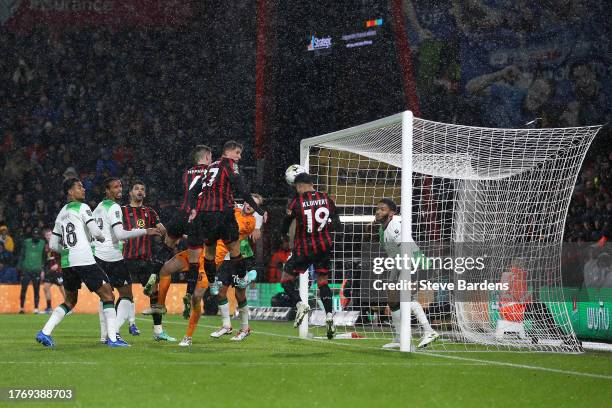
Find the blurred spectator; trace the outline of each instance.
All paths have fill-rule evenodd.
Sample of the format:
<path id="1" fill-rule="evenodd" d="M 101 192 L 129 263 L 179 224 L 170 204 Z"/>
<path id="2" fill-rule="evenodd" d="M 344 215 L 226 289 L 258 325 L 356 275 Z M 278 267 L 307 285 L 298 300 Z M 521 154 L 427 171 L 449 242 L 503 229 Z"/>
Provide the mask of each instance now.
<path id="1" fill-rule="evenodd" d="M 26 293 L 30 282 L 32 282 L 34 293 L 34 311 L 35 315 L 39 312 L 38 308 L 40 296 L 40 282 L 42 278 L 44 264 L 46 260 L 45 243 L 41 236 L 41 231 L 37 228 L 33 229 L 31 238 L 26 238 L 23 244 L 19 261 L 17 265 L 17 269 L 21 276 L 20 310 L 20 314 L 25 313 L 24 308 Z"/>
<path id="2" fill-rule="evenodd" d="M 9 230 L 7 226 L 6 225 L 2 225 L 1 227 L 0 225 L 0 242 L 3 246 L 3 249 L 11 253 L 12 254 L 13 253 L 15 248 L 15 244 L 13 239 L 11 235 L 9 235 Z"/>
<path id="3" fill-rule="evenodd" d="M 281 276 L 284 266 L 288 259 L 291 253 L 288 237 L 284 236 L 280 245 L 276 252 L 272 256 L 269 263 L 268 270 L 268 277 L 267 281 L 271 283 L 276 283 L 280 282 Z"/>

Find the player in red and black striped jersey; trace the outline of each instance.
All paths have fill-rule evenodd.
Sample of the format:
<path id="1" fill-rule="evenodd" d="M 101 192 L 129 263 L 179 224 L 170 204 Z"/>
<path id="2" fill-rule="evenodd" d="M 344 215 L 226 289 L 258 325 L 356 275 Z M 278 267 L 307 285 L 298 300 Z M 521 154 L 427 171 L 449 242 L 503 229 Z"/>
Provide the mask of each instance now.
<path id="1" fill-rule="evenodd" d="M 234 197 L 243 198 L 258 214 L 263 215 L 263 211 L 255 201 L 247 188 L 239 170 L 238 162 L 241 158 L 243 147 L 240 143 L 232 140 L 224 143 L 222 157 L 209 165 L 206 176 L 203 180 L 202 186 L 201 209 L 196 218 L 193 229 L 197 231 L 193 236 L 189 236 L 189 243 L 190 247 L 205 245 L 205 271 L 209 282 L 214 282 L 216 274 L 215 254 L 217 241 L 222 240 L 229 250 L 230 254 L 229 268 L 233 275 L 238 275 L 241 279 L 245 276 L 247 271 L 240 253 L 239 230 L 234 213 Z M 190 258 L 190 274 L 197 276 L 198 265 L 196 260 L 193 264 Z"/>
<path id="2" fill-rule="evenodd" d="M 153 244 L 151 236 L 146 235 L 126 240 L 123 247 L 123 255 L 126 267 L 130 273 L 132 282 L 140 282 L 144 287 L 152 275 L 156 276 L 162 264 L 154 261 L 152 248 Z M 163 236 L 166 230 L 155 210 L 143 204 L 146 193 L 146 187 L 143 181 L 137 180 L 132 183 L 129 193 L 130 203 L 122 207 L 124 229 L 129 230 L 136 229 L 157 228 Z M 163 331 L 161 315 L 153 315 L 154 340 L 176 341 Z M 129 333 L 137 336 L 140 332 L 135 324 L 135 314 L 134 303 L 129 314 Z M 153 292 L 150 297 L 150 304 L 157 304 L 157 293 Z"/>
<path id="3" fill-rule="evenodd" d="M 305 172 L 296 176 L 294 183 L 296 188 L 297 194 L 290 204 L 282 228 L 282 233 L 287 234 L 292 221 L 296 220 L 296 227 L 292 254 L 285 265 L 281 280 L 281 284 L 290 298 L 293 306 L 297 307 L 295 323 L 295 327 L 299 326 L 310 310 L 308 305 L 300 301 L 299 293 L 294 280 L 298 274 L 303 274 L 312 264 L 316 275 L 320 295 L 326 314 L 327 335 L 331 340 L 336 332 L 333 322 L 332 294 L 328 284 L 328 276 L 331 263 L 331 253 L 333 249 L 333 244 L 330 227 L 336 227 L 340 222 L 334 201 L 324 192 L 315 191 L 312 177 Z"/>
<path id="4" fill-rule="evenodd" d="M 53 284 L 57 285 L 64 299 L 65 299 L 65 292 L 63 286 L 63 281 L 61 269 L 61 255 L 50 248 L 49 243 L 51 238 L 52 232 L 50 229 L 44 229 L 44 237 L 46 241 L 44 252 L 45 256 L 44 271 L 44 282 L 43 289 L 46 300 L 46 306 L 45 313 L 52 313 L 51 286 Z"/>
<path id="5" fill-rule="evenodd" d="M 188 223 L 189 219 L 195 217 L 195 213 L 200 205 L 202 186 L 202 182 L 207 172 L 207 168 L 211 161 L 212 153 L 211 148 L 205 145 L 197 145 L 194 150 L 193 157 L 195 165 L 184 171 L 182 178 L 183 194 L 181 199 L 181 203 L 168 227 L 168 234 L 166 240 L 166 245 L 172 248 L 176 247 L 176 242 L 184 236 L 182 235 L 188 235 Z"/>

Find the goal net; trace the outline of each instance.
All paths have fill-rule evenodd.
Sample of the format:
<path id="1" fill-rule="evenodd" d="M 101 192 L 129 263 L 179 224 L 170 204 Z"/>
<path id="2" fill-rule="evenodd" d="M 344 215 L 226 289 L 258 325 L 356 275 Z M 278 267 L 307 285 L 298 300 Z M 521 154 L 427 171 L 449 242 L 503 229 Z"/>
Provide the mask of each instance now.
<path id="1" fill-rule="evenodd" d="M 382 285 L 399 279 L 387 268 L 376 268 L 387 254 L 379 242 L 379 224 L 373 221 L 377 204 L 382 197 L 394 200 L 400 208 L 402 224 L 415 244 L 411 248 L 410 299 L 421 305 L 432 327 L 441 336 L 427 350 L 473 350 L 527 349 L 537 351 L 580 352 L 580 347 L 575 340 L 562 290 L 560 259 L 565 218 L 576 178 L 585 155 L 599 127 L 543 129 L 497 129 L 454 125 L 413 118 L 408 111 L 363 125 L 304 140 L 301 144 L 301 162 L 316 179 L 316 188 L 333 196 L 341 215 L 342 228 L 336 231 L 330 282 L 339 301 L 335 302 L 337 331 L 340 335 L 392 341 L 397 332 L 392 325 L 388 303 L 394 291 Z M 304 277 L 301 281 L 302 299 L 307 295 L 314 311 L 301 335 L 323 336 L 323 318 L 315 284 Z M 417 342 L 422 333 L 421 325 L 402 308 L 402 321 L 413 323 L 409 341 Z M 402 160 L 402 137 L 412 151 Z M 405 178 L 408 188 L 401 189 L 403 173 Z M 408 171 L 402 172 L 402 162 Z"/>

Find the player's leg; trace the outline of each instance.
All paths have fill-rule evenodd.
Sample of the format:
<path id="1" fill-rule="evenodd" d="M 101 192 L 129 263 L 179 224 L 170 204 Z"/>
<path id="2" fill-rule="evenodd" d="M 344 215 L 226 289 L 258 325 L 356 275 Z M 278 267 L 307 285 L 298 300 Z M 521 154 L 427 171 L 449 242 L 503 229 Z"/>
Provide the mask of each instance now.
<path id="1" fill-rule="evenodd" d="M 26 295 L 28 286 L 29 286 L 29 282 L 32 280 L 32 276 L 28 273 L 26 272 L 22 272 L 22 275 L 20 283 L 21 284 L 20 299 L 20 307 L 19 314 L 23 314 L 25 313 L 24 308 Z"/>
<path id="2" fill-rule="evenodd" d="M 43 285 L 43 292 L 46 300 L 46 304 L 45 313 L 51 313 L 52 309 L 51 310 L 52 305 L 51 290 L 50 291 L 51 286 L 51 282 L 45 279 L 45 281 Z"/>
<path id="3" fill-rule="evenodd" d="M 192 343 L 192 337 L 202 314 L 202 309 L 201 305 L 204 294 L 209 284 L 205 272 L 199 272 L 196 287 L 193 295 L 191 299 L 192 312 L 190 315 L 188 327 L 185 335 L 183 339 L 179 344 L 179 346 L 190 346 Z"/>
<path id="4" fill-rule="evenodd" d="M 423 336 L 421 340 L 417 346 L 419 348 L 427 347 L 431 343 L 439 338 L 439 334 L 432 328 L 428 319 L 421 305 L 418 301 L 410 302 L 411 311 L 415 316 L 417 320 L 421 326 L 423 330 Z"/>
<path id="5" fill-rule="evenodd" d="M 40 273 L 38 273 L 33 276 L 32 280 L 34 295 L 34 314 L 38 314 L 39 313 L 40 291 Z"/>
<path id="6" fill-rule="evenodd" d="M 110 284 L 111 279 L 98 264 L 84 266 L 80 271 L 81 278 L 90 291 L 96 293 L 99 297 L 102 304 L 103 313 L 106 325 L 107 335 L 109 340 L 107 344 L 111 347 L 124 347 L 129 345 L 121 339 L 117 338 L 117 316 L 115 308 L 113 290 Z"/>
<path id="7" fill-rule="evenodd" d="M 320 298 L 323 304 L 326 315 L 326 333 L 328 339 L 332 339 L 336 332 L 333 317 L 333 310 L 332 293 L 328 283 L 328 279 L 331 261 L 328 253 L 326 252 L 320 254 L 312 261 L 317 279 L 317 284 Z"/>
<path id="8" fill-rule="evenodd" d="M 217 295 L 219 311 L 222 320 L 222 324 L 221 328 L 214 332 L 209 335 L 214 338 L 219 338 L 225 335 L 230 335 L 233 331 L 231 323 L 230 311 L 229 302 L 227 296 L 229 285 L 227 281 L 223 279 L 225 281 L 219 291 L 219 294 Z M 220 279 L 224 275 L 228 273 L 229 268 L 227 266 L 225 262 L 222 268 L 226 268 L 220 273 Z"/>
<path id="9" fill-rule="evenodd" d="M 81 285 L 81 280 L 77 271 L 73 268 L 66 268 L 64 271 L 64 278 L 66 294 L 65 301 L 54 309 L 42 330 L 37 333 L 36 337 L 36 341 L 47 347 L 53 347 L 54 343 L 51 334 L 54 329 L 72 309 L 76 306 L 78 299 L 78 290 Z"/>
<path id="10" fill-rule="evenodd" d="M 281 276 L 281 285 L 290 299 L 290 306 L 295 309 L 295 314 L 294 327 L 298 327 L 311 310 L 307 302 L 302 302 L 299 291 L 299 280 L 295 278 L 306 271 L 310 264 L 310 263 L 304 256 L 295 256 L 291 256 L 284 267 Z"/>
<path id="11" fill-rule="evenodd" d="M 184 270 L 188 268 L 187 251 L 183 251 L 173 256 L 170 260 L 169 260 L 164 263 L 159 272 L 160 277 L 159 282 L 157 298 L 157 303 L 152 304 L 150 308 L 143 311 L 143 315 L 165 314 L 166 310 L 165 303 L 171 282 L 171 275 Z"/>
<path id="12" fill-rule="evenodd" d="M 233 341 L 241 341 L 251 334 L 251 330 L 249 324 L 249 315 L 248 304 L 246 294 L 246 288 L 241 288 L 235 287 L 235 294 L 238 306 L 239 316 L 241 324 L 241 328 L 235 336 L 230 339 Z"/>

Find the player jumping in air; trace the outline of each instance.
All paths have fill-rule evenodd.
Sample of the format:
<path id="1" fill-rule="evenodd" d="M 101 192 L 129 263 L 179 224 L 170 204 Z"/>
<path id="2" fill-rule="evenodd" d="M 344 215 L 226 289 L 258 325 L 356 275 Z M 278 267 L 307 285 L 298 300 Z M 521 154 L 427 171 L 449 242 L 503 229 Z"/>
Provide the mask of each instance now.
<path id="1" fill-rule="evenodd" d="M 116 202 L 122 199 L 122 182 L 117 178 L 111 177 L 104 180 L 105 190 L 105 199 L 98 204 L 93 214 L 95 219 L 105 238 L 103 242 L 94 242 L 96 264 L 100 265 L 110 279 L 111 286 L 119 291 L 119 298 L 116 305 L 117 315 L 116 329 L 118 334 L 124 322 L 128 319 L 132 309 L 133 299 L 131 278 L 123 256 L 123 241 L 127 239 L 160 234 L 157 228 L 124 230 L 121 206 Z M 100 305 L 100 314 L 101 342 L 105 342 L 108 335 L 105 322 L 105 315 Z"/>
<path id="2" fill-rule="evenodd" d="M 239 313 L 241 320 L 241 329 L 231 340 L 240 341 L 247 337 L 250 333 L 248 321 L 248 310 L 246 294 L 246 286 L 256 278 L 256 271 L 253 276 L 248 275 L 242 279 L 235 275 L 228 275 L 227 268 L 229 261 L 229 251 L 221 239 L 217 244 L 215 263 L 220 273 L 218 279 L 211 288 L 211 293 L 218 296 L 218 302 L 223 322 L 222 328 L 210 335 L 216 338 L 232 333 L 227 292 L 229 286 L 234 286 Z M 254 209 L 247 203 L 241 206 L 236 206 L 234 213 L 238 224 L 241 244 L 241 254 L 247 265 L 253 254 L 247 239 L 255 230 L 257 223 L 254 213 Z M 198 282 L 192 301 L 192 311 L 187 332 L 179 346 L 188 346 L 192 344 L 192 336 L 200 318 L 201 312 L 200 302 L 208 285 L 203 265 L 204 258 L 202 256 Z M 259 206 L 264 202 L 261 196 L 253 193 L 253 197 Z M 250 264 L 247 269 L 255 269 Z"/>
<path id="3" fill-rule="evenodd" d="M 381 223 L 379 230 L 379 237 L 380 243 L 384 248 L 388 257 L 392 258 L 400 253 L 401 239 L 401 222 L 399 218 L 395 216 L 397 212 L 397 205 L 391 199 L 383 198 L 378 202 L 375 217 L 376 222 Z M 421 348 L 426 346 L 438 338 L 439 334 L 433 330 L 419 302 L 414 301 L 409 303 L 412 311 L 423 328 L 424 333 L 420 342 L 417 347 Z M 385 344 L 382 348 L 399 348 L 400 304 L 397 291 L 388 291 L 388 304 L 391 311 L 391 315 L 396 337 L 392 343 Z M 389 282 L 397 282 L 399 279 L 399 271 L 396 269 L 391 270 L 388 278 Z"/>
<path id="4" fill-rule="evenodd" d="M 133 282 L 139 282 L 145 287 L 150 276 L 156 276 L 165 260 L 160 260 L 152 255 L 152 238 L 145 236 L 128 239 L 123 246 L 123 254 L 127 268 Z M 146 187 L 143 181 L 137 180 L 132 183 L 129 193 L 130 204 L 121 207 L 124 226 L 127 230 L 139 228 L 156 228 L 165 236 L 166 230 L 155 210 L 143 204 L 146 193 Z M 153 339 L 157 341 L 166 341 L 173 342 L 177 340 L 170 336 L 163 330 L 161 314 L 153 314 Z M 129 320 L 130 325 L 129 332 L 133 335 L 140 335 L 139 331 L 135 324 L 135 311 L 133 302 Z M 153 286 L 150 295 L 150 305 L 157 304 L 157 292 Z"/>
<path id="5" fill-rule="evenodd" d="M 57 216 L 53 230 L 53 235 L 49 244 L 52 250 L 61 253 L 61 258 L 66 296 L 65 302 L 55 308 L 42 330 L 37 333 L 36 340 L 47 347 L 53 347 L 55 343 L 51 336 L 52 331 L 77 304 L 78 291 L 83 281 L 90 291 L 97 293 L 101 300 L 109 339 L 107 343 L 109 347 L 125 347 L 129 345 L 116 337 L 116 315 L 113 292 L 107 275 L 95 262 L 91 246 L 91 236 L 98 241 L 105 241 L 104 235 L 94 220 L 92 212 L 88 205 L 83 203 L 85 196 L 85 190 L 80 180 L 76 178 L 70 178 L 63 181 L 63 190 L 69 200 Z"/>
<path id="6" fill-rule="evenodd" d="M 297 308 L 294 327 L 298 327 L 311 310 L 308 304 L 301 301 L 298 289 L 295 284 L 295 280 L 298 274 L 305 273 L 312 264 L 316 275 L 320 297 L 326 313 L 327 339 L 332 339 L 335 334 L 335 328 L 333 320 L 332 294 L 328 284 L 328 276 L 331 264 L 331 253 L 333 246 L 331 235 L 330 224 L 339 225 L 340 221 L 336 209 L 335 203 L 326 193 L 315 190 L 313 178 L 307 173 L 297 174 L 294 183 L 298 195 L 291 202 L 287 210 L 287 215 L 283 223 L 282 232 L 287 235 L 292 220 L 296 219 L 296 229 L 292 254 L 285 265 L 281 278 L 281 283 L 291 301 L 291 305 Z"/>
<path id="7" fill-rule="evenodd" d="M 212 149 L 205 145 L 196 145 L 193 154 L 195 165 L 184 172 L 182 177 L 183 191 L 183 196 L 181 200 L 181 205 L 168 226 L 165 244 L 166 260 L 159 256 L 155 257 L 165 262 L 172 257 L 176 244 L 184 235 L 191 236 L 191 228 L 195 225 L 193 221 L 197 213 L 201 198 L 202 182 L 207 173 L 207 169 L 212 157 Z M 200 237 L 196 237 L 188 241 L 189 247 L 189 263 L 197 266 L 191 269 L 187 277 L 187 292 L 183 300 L 185 308 L 184 317 L 188 318 L 191 304 L 191 296 L 194 290 L 198 274 L 197 265 L 201 252 L 202 245 Z M 156 282 L 156 275 L 151 275 L 145 287 L 145 294 L 150 295 L 152 289 Z M 165 274 L 163 279 L 168 279 L 168 282 L 159 283 L 165 287 L 169 286 L 171 278 L 169 274 Z M 158 314 L 159 310 L 152 307 L 144 314 Z M 172 251 L 166 249 L 171 247 Z"/>
<path id="8" fill-rule="evenodd" d="M 193 221 L 194 225 L 189 232 L 195 233 L 189 237 L 190 246 L 195 246 L 197 242 L 205 245 L 205 259 L 204 264 L 205 272 L 208 282 L 215 282 L 216 273 L 216 265 L 215 261 L 217 242 L 221 239 L 229 250 L 230 258 L 227 268 L 229 276 L 236 275 L 243 280 L 247 272 L 245 263 L 240 252 L 239 230 L 234 211 L 234 196 L 242 198 L 260 215 L 265 215 L 246 187 L 245 183 L 239 171 L 238 162 L 241 158 L 243 146 L 235 141 L 229 141 L 224 144 L 222 158 L 210 164 L 202 183 L 201 204 L 201 210 Z M 198 271 L 198 264 L 192 264 L 190 258 L 190 271 Z"/>

